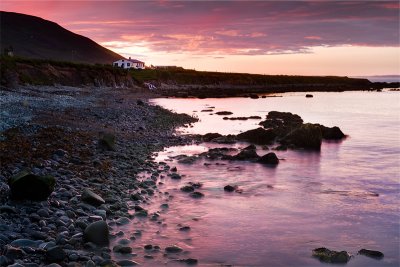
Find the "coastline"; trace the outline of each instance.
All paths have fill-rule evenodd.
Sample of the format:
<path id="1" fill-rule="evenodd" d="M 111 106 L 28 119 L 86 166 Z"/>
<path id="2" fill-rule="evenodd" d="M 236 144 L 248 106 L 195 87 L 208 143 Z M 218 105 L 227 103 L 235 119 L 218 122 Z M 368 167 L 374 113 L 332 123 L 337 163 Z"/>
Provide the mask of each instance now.
<path id="1" fill-rule="evenodd" d="M 90 224 L 102 220 L 107 220 L 111 238 L 117 234 L 113 232 L 113 225 L 132 220 L 136 215 L 131 213 L 137 207 L 145 204 L 158 190 L 155 181 L 161 172 L 159 164 L 153 161 L 152 154 L 166 146 L 185 144 L 191 140 L 174 135 L 175 128 L 195 121 L 192 117 L 172 113 L 159 107 L 148 105 L 145 100 L 150 95 L 136 92 L 128 89 L 59 87 L 22 86 L 2 92 L 2 137 L 0 143 L 2 167 L 1 171 L 0 230 L 0 250 L 4 252 L 0 258 L 0 266 L 16 263 L 25 264 L 30 263 L 34 266 L 56 263 L 62 266 L 86 266 L 135 264 L 135 262 L 115 262 L 112 258 L 110 249 L 95 245 L 91 242 L 85 242 L 83 233 Z M 27 170 L 35 175 L 51 175 L 57 180 L 54 190 L 46 201 L 14 200 L 9 198 L 8 179 L 23 170 Z M 89 189 L 106 201 L 101 205 L 90 205 L 84 201 L 82 196 L 85 189 Z M 116 138 L 111 147 L 102 147 L 99 142 L 106 133 Z M 151 173 L 154 180 L 145 181 L 139 180 L 138 174 L 143 172 Z M 156 215 L 142 211 L 140 216 L 152 218 Z M 55 255 L 50 255 L 49 251 L 54 251 Z M 168 172 L 167 166 L 161 166 Z"/>

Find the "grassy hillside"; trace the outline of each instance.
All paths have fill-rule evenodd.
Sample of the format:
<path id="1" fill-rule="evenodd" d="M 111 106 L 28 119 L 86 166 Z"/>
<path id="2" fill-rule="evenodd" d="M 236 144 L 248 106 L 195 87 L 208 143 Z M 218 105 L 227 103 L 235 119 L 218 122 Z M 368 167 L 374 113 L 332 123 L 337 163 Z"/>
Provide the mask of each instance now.
<path id="1" fill-rule="evenodd" d="M 38 17 L 16 13 L 0 11 L 0 30 L 1 28 L 0 44 L 1 52 L 10 47 L 12 47 L 16 56 L 32 58 L 79 62 L 92 64 L 97 63 L 110 64 L 114 61 L 123 57 L 101 46 L 88 38 L 69 31 L 53 22 L 42 19 Z"/>
<path id="2" fill-rule="evenodd" d="M 179 68 L 171 68 L 169 69 L 147 69 L 139 71 L 135 71 L 131 72 L 133 77 L 139 82 L 161 82 L 166 83 L 171 82 L 180 85 L 194 84 L 201 85 L 224 85 L 247 86 L 264 86 L 275 85 L 304 84 L 326 84 L 369 85 L 370 83 L 367 79 L 363 79 L 333 76 L 311 76 L 267 75 L 240 73 L 230 73 L 216 72 L 198 71 Z"/>

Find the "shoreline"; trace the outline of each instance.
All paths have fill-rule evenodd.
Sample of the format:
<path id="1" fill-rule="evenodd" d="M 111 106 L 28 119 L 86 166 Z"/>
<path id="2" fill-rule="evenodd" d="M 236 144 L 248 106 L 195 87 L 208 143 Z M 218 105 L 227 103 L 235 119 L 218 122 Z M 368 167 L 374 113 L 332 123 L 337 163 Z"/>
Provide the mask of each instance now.
<path id="1" fill-rule="evenodd" d="M 84 233 L 88 226 L 98 221 L 107 220 L 110 238 L 115 237 L 119 234 L 114 232 L 113 226 L 128 223 L 136 217 L 143 216 L 150 220 L 157 220 L 156 213 L 146 212 L 146 204 L 158 190 L 156 183 L 160 172 L 160 164 L 153 162 L 152 154 L 168 146 L 190 143 L 189 138 L 174 135 L 176 127 L 196 121 L 189 116 L 176 114 L 156 106 L 149 105 L 144 101 L 149 95 L 128 90 L 118 90 L 107 88 L 90 89 L 70 87 L 25 87 L 2 92 L 2 137 L 0 143 L 2 166 L 0 180 L 1 197 L 0 202 L 0 252 L 0 266 L 16 263 L 38 266 L 54 263 L 63 266 L 133 265 L 144 258 L 137 256 L 131 260 L 123 262 L 116 262 L 111 255 L 117 250 L 112 247 L 103 248 L 85 240 Z M 55 189 L 46 201 L 14 200 L 3 197 L 8 195 L 7 179 L 25 169 L 36 175 L 50 175 L 56 178 Z M 84 201 L 82 196 L 86 188 L 102 198 L 106 203 L 99 205 L 91 205 Z M 115 139 L 111 149 L 98 145 L 104 134 L 112 134 Z M 144 181 L 138 178 L 138 173 L 149 172 L 152 180 Z M 142 205 L 141 214 L 131 213 Z M 163 165 L 166 173 L 169 168 Z"/>

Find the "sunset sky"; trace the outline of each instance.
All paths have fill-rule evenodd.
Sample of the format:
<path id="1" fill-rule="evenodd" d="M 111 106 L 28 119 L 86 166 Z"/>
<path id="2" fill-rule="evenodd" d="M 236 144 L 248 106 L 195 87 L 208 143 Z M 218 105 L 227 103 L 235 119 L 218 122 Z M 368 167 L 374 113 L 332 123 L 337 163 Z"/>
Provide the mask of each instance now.
<path id="1" fill-rule="evenodd" d="M 130 56 L 154 65 L 174 65 L 201 70 L 271 74 L 332 75 L 344 75 L 348 76 L 400 74 L 399 23 L 399 1 L 393 1 L 45 1 L 1 1 L 1 10 L 28 14 L 37 16 L 56 22 L 67 29 L 90 38 L 104 46 L 126 57 Z"/>

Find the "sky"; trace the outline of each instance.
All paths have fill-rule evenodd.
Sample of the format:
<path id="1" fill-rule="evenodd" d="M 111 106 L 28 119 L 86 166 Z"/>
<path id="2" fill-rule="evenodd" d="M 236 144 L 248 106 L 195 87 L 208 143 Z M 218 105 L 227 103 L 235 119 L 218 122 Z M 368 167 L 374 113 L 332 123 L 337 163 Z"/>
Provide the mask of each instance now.
<path id="1" fill-rule="evenodd" d="M 308 1 L 133 1 L 37 1 L 1 0 L 0 5 L 1 10 L 38 16 L 55 22 L 69 30 L 88 37 L 102 45 L 126 57 L 132 57 L 143 61 L 148 65 L 172 65 L 199 70 L 269 74 L 362 76 L 369 75 L 400 75 L 400 59 L 399 20 L 400 6 L 399 1 L 341 1 L 316 0 Z"/>

